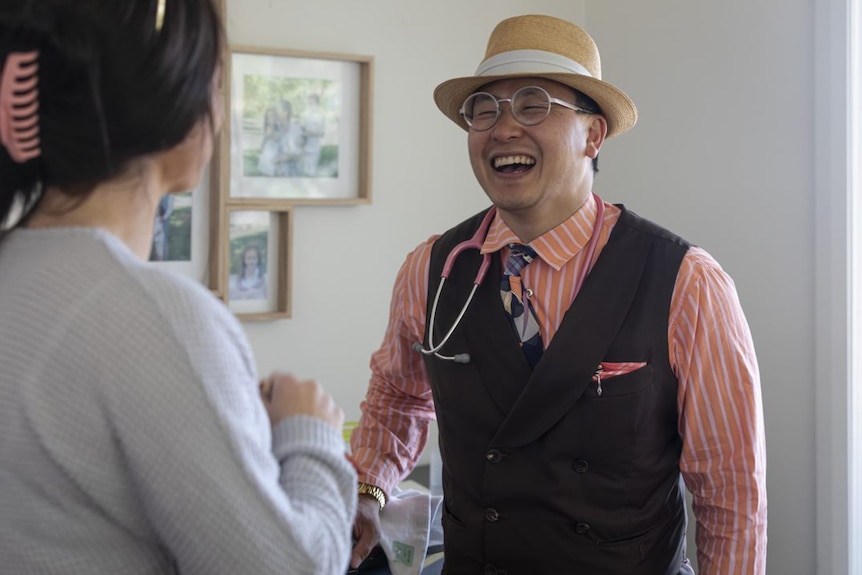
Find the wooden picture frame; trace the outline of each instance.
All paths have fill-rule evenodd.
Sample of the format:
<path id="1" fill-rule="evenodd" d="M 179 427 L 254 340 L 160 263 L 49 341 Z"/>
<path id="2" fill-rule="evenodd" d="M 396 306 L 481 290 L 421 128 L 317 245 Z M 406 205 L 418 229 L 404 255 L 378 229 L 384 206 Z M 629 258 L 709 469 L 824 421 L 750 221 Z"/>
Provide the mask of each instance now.
<path id="1" fill-rule="evenodd" d="M 291 314 L 291 291 L 290 286 L 292 262 L 292 211 L 289 207 L 274 209 L 266 204 L 248 204 L 241 206 L 226 206 L 222 226 L 222 251 L 225 255 L 220 285 L 224 286 L 222 298 L 230 310 L 242 321 L 259 321 L 290 318 Z"/>
<path id="2" fill-rule="evenodd" d="M 153 237 L 149 261 L 154 265 L 180 273 L 198 281 L 212 290 L 215 286 L 211 272 L 212 237 L 216 228 L 213 224 L 211 204 L 218 201 L 218 173 L 211 164 L 204 172 L 198 185 L 195 189 L 188 192 L 164 195 L 160 200 L 155 217 Z"/>
<path id="3" fill-rule="evenodd" d="M 226 169 L 222 171 L 228 202 L 233 204 L 266 202 L 272 206 L 331 204 L 340 205 L 366 204 L 370 202 L 371 152 L 371 88 L 374 58 L 367 56 L 306 52 L 234 45 L 226 62 L 227 82 L 225 131 L 228 142 L 222 157 Z"/>
<path id="4" fill-rule="evenodd" d="M 212 158 L 204 170 L 197 188 L 184 193 L 167 195 L 162 199 L 155 218 L 153 240 L 149 261 L 155 265 L 183 274 L 200 282 L 221 298 L 223 291 L 220 286 L 220 219 L 222 211 L 223 196 L 221 192 L 223 179 L 220 158 L 226 136 L 223 129 L 214 138 Z M 227 13 L 225 0 L 212 0 L 225 28 Z M 229 48 L 225 39 L 225 51 L 227 56 Z M 226 92 L 222 82 L 222 100 Z"/>
<path id="5" fill-rule="evenodd" d="M 213 143 L 213 151 L 208 172 L 211 184 L 209 188 L 211 200 L 209 207 L 210 234 L 209 238 L 208 277 L 208 285 L 210 289 L 217 297 L 224 299 L 225 287 L 222 281 L 224 260 L 221 237 L 225 197 L 224 184 L 225 178 L 224 173 L 225 168 L 223 158 L 228 136 L 223 125 Z M 222 22 L 224 44 L 222 62 L 226 61 L 229 56 L 229 45 L 227 29 L 227 5 L 226 0 L 214 0 Z M 226 102 L 228 92 L 225 79 L 227 73 L 223 67 L 221 71 L 222 76 L 219 84 L 221 92 L 221 101 Z"/>

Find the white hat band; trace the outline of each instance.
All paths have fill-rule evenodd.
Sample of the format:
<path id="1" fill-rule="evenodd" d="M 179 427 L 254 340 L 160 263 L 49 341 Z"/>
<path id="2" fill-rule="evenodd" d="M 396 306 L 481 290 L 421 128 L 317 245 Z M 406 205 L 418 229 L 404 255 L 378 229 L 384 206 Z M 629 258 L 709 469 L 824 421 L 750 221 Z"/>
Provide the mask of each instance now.
<path id="1" fill-rule="evenodd" d="M 514 50 L 495 55 L 483 61 L 479 66 L 476 72 L 476 76 L 549 73 L 573 73 L 592 77 L 591 73 L 583 66 L 575 61 L 555 53 L 539 50 Z"/>

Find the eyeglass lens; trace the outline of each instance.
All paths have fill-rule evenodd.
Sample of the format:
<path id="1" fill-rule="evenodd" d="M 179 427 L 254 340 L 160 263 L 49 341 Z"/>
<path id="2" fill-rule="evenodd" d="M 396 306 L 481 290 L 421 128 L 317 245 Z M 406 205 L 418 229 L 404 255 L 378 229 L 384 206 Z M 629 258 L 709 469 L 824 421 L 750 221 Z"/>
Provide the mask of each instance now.
<path id="1" fill-rule="evenodd" d="M 516 91 L 510 99 L 498 99 L 488 92 L 478 92 L 473 94 L 466 99 L 462 108 L 465 120 L 474 130 L 479 131 L 490 129 L 496 122 L 500 114 L 500 102 L 509 102 L 513 116 L 520 123 L 524 125 L 534 125 L 540 123 L 548 116 L 551 105 L 550 97 L 547 91 L 537 86 L 526 86 Z"/>

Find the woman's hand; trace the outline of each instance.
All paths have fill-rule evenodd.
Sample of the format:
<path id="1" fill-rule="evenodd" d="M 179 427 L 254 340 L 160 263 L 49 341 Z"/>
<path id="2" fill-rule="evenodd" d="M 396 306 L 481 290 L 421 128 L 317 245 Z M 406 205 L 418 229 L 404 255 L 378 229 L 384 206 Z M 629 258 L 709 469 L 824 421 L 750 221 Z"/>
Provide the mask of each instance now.
<path id="1" fill-rule="evenodd" d="M 278 372 L 273 372 L 270 376 L 260 381 L 259 387 L 262 400 L 273 425 L 282 419 L 294 415 L 309 415 L 321 419 L 341 432 L 345 417 L 342 409 L 338 407 L 333 399 L 316 380 L 309 379 L 300 381 L 290 374 Z"/>

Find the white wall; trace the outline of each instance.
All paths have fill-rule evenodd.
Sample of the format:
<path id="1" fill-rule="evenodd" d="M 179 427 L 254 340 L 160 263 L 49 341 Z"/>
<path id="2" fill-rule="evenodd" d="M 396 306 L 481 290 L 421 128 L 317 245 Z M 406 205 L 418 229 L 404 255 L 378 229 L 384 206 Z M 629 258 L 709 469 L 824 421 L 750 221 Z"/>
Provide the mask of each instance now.
<path id="1" fill-rule="evenodd" d="M 279 2 L 268 0 L 228 0 L 227 28 L 230 44 L 369 55 L 375 58 L 373 125 L 372 204 L 355 207 L 304 206 L 295 209 L 293 243 L 293 317 L 285 321 L 245 324 L 262 374 L 274 369 L 288 369 L 302 376 L 314 376 L 326 384 L 346 411 L 348 419 L 357 419 L 369 376 L 368 361 L 371 353 L 381 342 L 388 317 L 389 299 L 395 275 L 406 253 L 433 233 L 438 233 L 488 205 L 487 198 L 476 183 L 467 158 L 465 133 L 437 110 L 431 95 L 436 84 L 457 75 L 472 75 L 483 56 L 488 35 L 499 19 L 527 12 L 547 13 L 575 21 L 583 21 L 583 2 L 508 0 L 485 2 L 441 0 L 432 3 L 388 0 L 319 0 L 304 2 Z"/>
<path id="2" fill-rule="evenodd" d="M 763 380 L 768 446 L 770 522 L 769 535 L 769 572 L 776 575 L 812 575 L 815 571 L 813 244 L 813 0 L 726 0 L 722 2 L 586 0 L 398 2 L 394 0 L 285 2 L 266 0 L 228 0 L 228 32 L 231 43 L 372 55 L 376 58 L 374 101 L 373 202 L 359 207 L 299 207 L 294 216 L 293 319 L 246 326 L 262 373 L 279 367 L 322 379 L 354 420 L 367 383 L 368 357 L 383 336 L 392 281 L 405 253 L 420 241 L 487 205 L 469 169 L 464 134 L 437 111 L 430 96 L 436 83 L 455 75 L 471 74 L 482 55 L 489 31 L 500 18 L 519 13 L 548 13 L 584 24 L 601 47 L 604 75 L 632 96 L 642 113 L 638 126 L 630 133 L 608 142 L 602 153 L 597 192 L 663 224 L 712 252 L 734 278 L 755 338 Z"/>
<path id="3" fill-rule="evenodd" d="M 769 533 L 768 573 L 779 575 L 813 575 L 815 569 L 814 332 L 814 169 L 813 0 L 726 0 L 722 2 L 588 0 L 586 23 L 601 49 L 605 77 L 621 86 L 638 104 L 641 118 L 633 131 L 608 143 L 602 153 L 596 191 L 666 225 L 712 253 L 734 279 L 754 336 L 761 371 L 768 447 Z"/>

